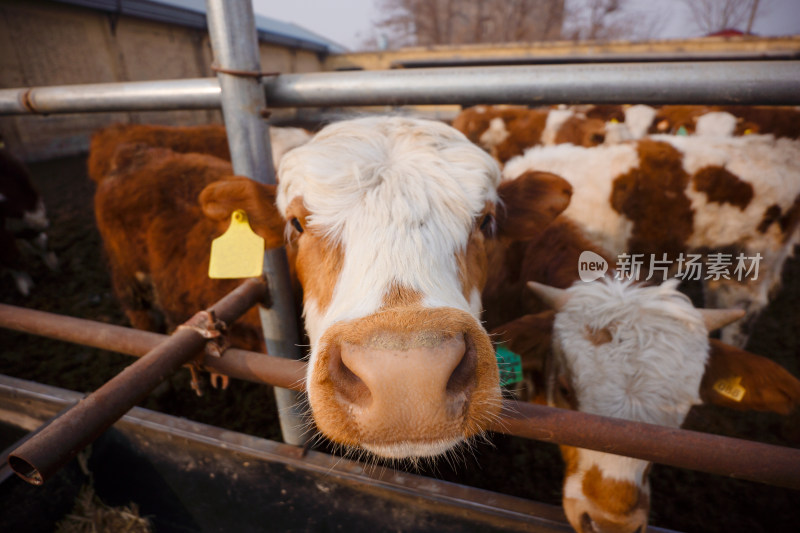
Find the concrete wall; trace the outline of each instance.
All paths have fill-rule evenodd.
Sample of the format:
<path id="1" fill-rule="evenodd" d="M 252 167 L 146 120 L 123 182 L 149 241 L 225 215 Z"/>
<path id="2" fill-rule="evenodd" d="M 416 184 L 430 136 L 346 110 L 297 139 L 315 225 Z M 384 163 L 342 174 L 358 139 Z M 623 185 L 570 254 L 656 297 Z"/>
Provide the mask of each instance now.
<path id="1" fill-rule="evenodd" d="M 120 17 L 89 9 L 39 0 L 3 0 L 0 4 L 0 88 L 210 77 L 214 75 L 210 68 L 212 53 L 207 33 L 202 30 L 124 16 Z M 199 111 L 140 112 L 0 117 L 0 132 L 7 146 L 22 158 L 31 161 L 85 152 L 92 131 L 114 122 L 133 123 L 157 123 L 183 125 L 223 121 L 219 110 Z M 262 70 L 286 73 L 322 70 L 320 58 L 313 52 L 260 43 Z"/>

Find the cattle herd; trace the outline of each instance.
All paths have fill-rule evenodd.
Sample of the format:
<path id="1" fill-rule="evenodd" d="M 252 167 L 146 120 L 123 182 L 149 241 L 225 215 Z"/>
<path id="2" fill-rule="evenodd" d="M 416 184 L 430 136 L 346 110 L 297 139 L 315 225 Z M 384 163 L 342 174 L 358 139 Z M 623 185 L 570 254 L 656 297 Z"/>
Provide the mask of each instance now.
<path id="1" fill-rule="evenodd" d="M 702 403 L 789 414 L 800 400 L 800 381 L 767 357 L 744 350 L 758 316 L 778 289 L 784 264 L 800 240 L 800 112 L 785 108 L 666 106 L 658 109 L 639 105 L 538 109 L 478 106 L 464 110 L 451 124 L 402 116 L 361 117 L 329 124 L 314 134 L 295 128 L 269 128 L 279 184 L 263 185 L 233 174 L 224 128 L 116 125 L 97 132 L 92 139 L 87 170 L 96 187 L 95 212 L 117 298 L 133 327 L 167 333 L 233 289 L 241 281 L 208 279 L 209 243 L 224 232 L 234 211 L 241 208 L 268 248 L 286 246 L 308 349 L 307 393 L 315 430 L 336 444 L 393 460 L 457 455 L 498 419 L 502 394 L 596 414 L 679 428 L 692 406 Z M 650 506 L 647 462 L 564 446 L 563 509 L 577 532 L 644 531 Z M 17 193 L 6 183 L 26 183 L 24 167 L 3 155 L 1 205 L 4 270 L 12 272 L 20 291 L 32 290 L 18 246 L 32 231 L 14 229 L 24 223 L 36 230 L 39 254 L 56 265 L 38 236 L 46 224 L 31 225 L 37 193 Z M 252 310 L 229 328 L 232 345 L 264 351 L 257 311 Z M 503 346 L 521 358 L 524 379 L 509 390 L 501 389 L 495 346 Z M 678 289 L 691 280 L 700 283 L 707 309 L 699 309 Z M 721 340 L 708 337 L 722 327 Z"/>

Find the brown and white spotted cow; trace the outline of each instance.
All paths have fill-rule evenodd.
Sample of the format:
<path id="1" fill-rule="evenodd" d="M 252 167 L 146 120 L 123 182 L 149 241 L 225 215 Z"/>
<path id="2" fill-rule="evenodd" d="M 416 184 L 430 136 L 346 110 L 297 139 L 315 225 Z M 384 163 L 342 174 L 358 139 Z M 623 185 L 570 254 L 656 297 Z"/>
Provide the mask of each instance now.
<path id="1" fill-rule="evenodd" d="M 771 411 L 787 415 L 800 401 L 800 381 L 770 360 L 708 338 L 708 332 L 742 314 L 741 310 L 697 310 L 676 288 L 674 279 L 659 286 L 640 285 L 607 277 L 588 283 L 579 281 L 567 290 L 532 283 L 532 288 L 557 311 L 522 317 L 497 329 L 499 339 L 522 357 L 525 366 L 546 367 L 546 401 L 553 406 L 622 419 L 679 428 L 692 406 L 704 402 L 746 410 Z M 561 446 L 565 467 L 562 504 L 571 525 L 579 533 L 630 533 L 646 531 L 651 496 L 648 479 L 650 462 L 581 448 Z"/>
<path id="2" fill-rule="evenodd" d="M 682 105 L 653 107 L 639 104 L 635 105 L 596 105 L 560 106 L 549 109 L 531 109 L 515 106 L 492 106 L 480 105 L 465 109 L 453 121 L 453 126 L 467 135 L 469 139 L 485 149 L 502 164 L 535 146 L 570 143 L 578 146 L 591 147 L 641 139 L 650 134 L 717 136 L 738 136 L 754 134 L 770 134 L 778 138 L 800 139 L 800 109 L 793 107 L 717 106 Z"/>
<path id="3" fill-rule="evenodd" d="M 283 242 L 288 228 L 295 272 L 303 291 L 303 317 L 311 345 L 307 387 L 312 414 L 319 430 L 335 442 L 390 458 L 438 456 L 487 428 L 500 411 L 500 393 L 493 347 L 479 320 L 482 289 L 487 277 L 486 236 L 496 224 L 498 234 L 526 238 L 528 227 L 537 234 L 569 203 L 570 189 L 566 182 L 549 174 L 533 174 L 499 186 L 500 174 L 495 161 L 456 130 L 439 122 L 396 117 L 373 117 L 341 122 L 326 127 L 308 143 L 287 153 L 280 165 L 278 190 L 249 180 L 226 176 L 230 168 L 215 158 L 140 147 L 119 155 L 113 172 L 100 183 L 113 191 L 112 180 L 125 181 L 134 171 L 155 189 L 183 188 L 196 192 L 197 182 L 219 178 L 205 188 L 199 198 L 205 215 L 218 227 L 211 232 L 205 222 L 198 222 L 198 208 L 189 201 L 178 201 L 182 220 L 160 209 L 144 232 L 145 238 L 138 254 L 144 255 L 156 302 L 163 305 L 165 298 L 175 298 L 182 306 L 197 310 L 211 303 L 198 301 L 209 241 L 221 232 L 235 209 L 245 209 L 254 229 L 272 246 Z M 121 203 L 106 213 L 123 219 L 130 210 L 145 209 L 146 199 L 127 209 Z M 151 202 L 170 209 L 177 203 L 159 190 Z M 162 171 L 184 180 L 158 179 Z M 201 180 L 191 177 L 196 173 L 209 176 Z M 140 171 L 149 167 L 149 178 Z M 122 219 L 117 231 L 124 231 Z"/>
<path id="4" fill-rule="evenodd" d="M 747 319 L 724 330 L 723 340 L 741 347 L 747 342 L 749 326 L 768 302 L 770 292 L 779 285 L 783 265 L 800 238 L 800 141 L 768 135 L 750 135 L 742 137 L 706 137 L 657 135 L 635 142 L 589 148 L 567 145 L 532 148 L 523 156 L 508 162 L 504 170 L 507 180 L 532 170 L 552 172 L 571 182 L 574 192 L 571 202 L 563 216 L 576 223 L 589 239 L 614 256 L 641 254 L 641 279 L 646 280 L 649 272 L 661 277 L 663 272 L 649 267 L 671 266 L 670 274 L 682 274 L 685 279 L 701 279 L 706 293 L 706 306 L 722 308 L 738 307 L 747 310 Z M 689 260 L 697 262 L 697 255 L 705 262 L 705 270 L 689 270 Z M 718 265 L 711 270 L 711 259 Z"/>
<path id="5" fill-rule="evenodd" d="M 778 138 L 786 137 L 792 139 L 800 139 L 800 109 L 795 107 L 755 106 L 703 106 L 677 105 L 675 106 L 662 106 L 653 110 L 653 118 L 647 129 L 650 134 L 677 134 L 681 128 L 688 134 L 701 134 L 720 133 L 732 135 L 771 134 Z"/>
<path id="6" fill-rule="evenodd" d="M 583 106 L 546 109 L 529 109 L 524 107 L 479 105 L 464 110 L 453 120 L 453 126 L 463 132 L 469 139 L 489 152 L 499 163 L 504 164 L 512 158 L 523 154 L 525 150 L 533 146 L 561 144 L 567 143 L 588 147 L 615 143 L 634 138 L 628 124 L 641 136 L 646 132 L 655 111 L 646 106 Z"/>

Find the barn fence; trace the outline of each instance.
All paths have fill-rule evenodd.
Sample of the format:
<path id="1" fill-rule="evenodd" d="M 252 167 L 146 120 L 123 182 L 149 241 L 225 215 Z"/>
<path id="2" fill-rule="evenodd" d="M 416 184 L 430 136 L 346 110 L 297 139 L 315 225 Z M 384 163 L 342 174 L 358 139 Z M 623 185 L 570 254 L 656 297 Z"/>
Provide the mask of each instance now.
<path id="1" fill-rule="evenodd" d="M 249 0 L 207 0 L 208 24 L 216 61 L 217 78 L 9 89 L 0 90 L 0 115 L 68 113 L 131 110 L 161 110 L 222 108 L 230 143 L 234 172 L 267 184 L 275 181 L 263 115 L 268 107 L 396 106 L 437 104 L 520 103 L 540 105 L 559 103 L 594 103 L 800 105 L 800 61 L 761 61 L 687 62 L 480 67 L 302 74 L 273 76 L 260 73 L 252 8 Z M 207 340 L 194 329 L 181 329 L 172 338 L 84 320 L 0 305 L 0 326 L 143 357 L 19 447 L 26 453 L 12 455 L 19 474 L 30 482 L 39 483 L 117 420 L 165 377 L 198 354 Z M 562 410 L 506 400 L 502 417 L 491 429 L 523 437 L 620 454 L 674 466 L 800 489 L 800 450 Z M 294 324 L 294 316 L 285 250 L 266 252 L 265 275 L 270 288 L 271 305 L 260 309 L 269 355 L 229 349 L 224 358 L 204 357 L 205 368 L 238 378 L 275 385 L 284 438 L 290 444 L 304 444 L 300 411 L 296 407 L 303 371 Z M 264 283 L 250 282 L 231 294 L 237 310 L 224 318 L 231 319 L 257 302 Z M 123 381 L 130 393 L 112 408 L 89 413 L 87 405 L 107 397 L 108 387 L 118 390 Z M 73 428 L 76 421 L 87 430 L 64 441 L 52 437 L 60 426 Z M 165 356 L 163 368 L 139 382 L 128 378 Z M 169 356 L 178 336 L 186 338 L 183 348 Z"/>

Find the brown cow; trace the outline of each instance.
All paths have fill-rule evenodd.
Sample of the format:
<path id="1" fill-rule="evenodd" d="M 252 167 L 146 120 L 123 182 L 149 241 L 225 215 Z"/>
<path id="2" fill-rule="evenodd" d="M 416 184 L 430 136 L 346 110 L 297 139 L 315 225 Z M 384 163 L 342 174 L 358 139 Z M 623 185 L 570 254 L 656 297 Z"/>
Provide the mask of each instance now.
<path id="1" fill-rule="evenodd" d="M 230 153 L 225 127 L 220 125 L 171 126 L 159 125 L 115 124 L 95 132 L 91 139 L 89 156 L 87 162 L 89 178 L 98 183 L 109 173 L 116 148 L 123 144 L 140 144 L 157 147 L 168 148 L 179 153 L 200 153 L 213 156 L 230 162 Z M 311 135 L 308 131 L 300 128 L 271 127 L 270 132 L 273 161 L 276 166 L 284 154 L 289 150 L 307 141 Z"/>

